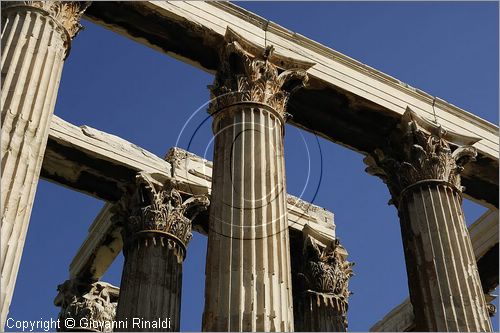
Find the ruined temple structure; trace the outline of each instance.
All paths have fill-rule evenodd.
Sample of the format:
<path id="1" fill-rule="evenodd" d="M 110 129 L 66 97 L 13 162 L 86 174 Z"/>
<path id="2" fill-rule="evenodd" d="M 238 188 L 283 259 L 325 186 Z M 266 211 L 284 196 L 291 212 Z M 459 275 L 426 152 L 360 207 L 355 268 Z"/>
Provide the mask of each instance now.
<path id="1" fill-rule="evenodd" d="M 76 321 L 125 322 L 136 316 L 147 319 L 172 318 L 168 330 L 179 331 L 183 264 L 194 231 L 208 237 L 203 331 L 346 331 L 348 327 L 349 283 L 354 271 L 347 251 L 337 237 L 333 213 L 286 193 L 283 147 L 285 121 L 364 154 L 367 172 L 381 179 L 387 186 L 400 220 L 410 297 L 373 326 L 372 331 L 492 331 L 490 317 L 495 311 L 490 293 L 498 284 L 498 128 L 482 119 L 230 3 L 224 2 L 170 2 L 166 1 L 112 2 L 15 1 L 2 3 L 1 68 L 2 77 L 1 288 L 1 326 L 5 324 L 17 276 L 37 184 L 40 177 L 106 201 L 69 268 L 69 279 L 58 286 L 55 304 L 61 308 L 60 319 L 72 318 Z M 215 75 L 207 94 L 215 141 L 213 163 L 174 146 L 163 159 L 120 138 L 86 126 L 78 127 L 53 115 L 63 66 L 81 29 L 82 17 L 156 50 L 174 56 Z M 467 229 L 462 210 L 463 196 L 488 208 L 487 212 Z M 120 288 L 100 280 L 121 250 L 125 258 Z M 130 330 L 130 325 L 118 327 L 103 325 L 92 330 L 105 332 Z M 74 328 L 62 326 L 60 330 L 85 329 L 78 325 Z"/>

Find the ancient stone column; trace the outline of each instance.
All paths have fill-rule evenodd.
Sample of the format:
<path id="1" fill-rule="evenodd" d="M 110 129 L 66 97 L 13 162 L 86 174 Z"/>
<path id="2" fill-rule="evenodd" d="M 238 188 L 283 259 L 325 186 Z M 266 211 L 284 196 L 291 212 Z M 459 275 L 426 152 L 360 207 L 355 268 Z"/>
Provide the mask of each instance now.
<path id="1" fill-rule="evenodd" d="M 180 319 L 182 280 L 182 264 L 186 254 L 186 247 L 192 236 L 191 229 L 191 222 L 198 213 L 208 207 L 208 199 L 204 196 L 194 196 L 185 200 L 172 182 L 161 183 L 148 174 L 140 173 L 137 177 L 137 185 L 132 195 L 125 198 L 121 201 L 116 218 L 117 223 L 121 223 L 123 228 L 124 252 L 125 260 L 120 289 L 116 320 L 126 322 L 126 327 L 121 327 L 116 331 L 180 331 Z M 152 325 L 141 325 L 148 322 Z"/>
<path id="2" fill-rule="evenodd" d="M 1 6 L 2 25 L 1 44 L 1 78 L 2 82 L 1 103 L 2 110 L 1 115 L 2 126 L 1 133 L 1 214 L 1 286 L 1 327 L 4 327 L 14 288 L 28 226 L 31 211 L 46 144 L 51 117 L 53 113 L 64 60 L 68 54 L 71 42 L 81 27 L 79 20 L 88 3 L 84 2 L 36 1 L 2 1 Z"/>
<path id="3" fill-rule="evenodd" d="M 58 317 L 60 325 L 58 331 L 67 331 L 108 332 L 112 332 L 115 324 L 114 323 L 118 297 L 120 289 L 108 283 L 99 281 L 91 283 L 75 279 L 71 279 L 58 286 L 59 293 L 53 304 L 62 308 Z"/>
<path id="4" fill-rule="evenodd" d="M 347 315 L 349 292 L 348 287 L 349 279 L 353 275 L 352 268 L 353 263 L 347 262 L 347 252 L 338 240 L 328 244 L 323 244 L 308 235 L 304 235 L 302 255 L 292 260 L 294 286 L 294 309 L 295 331 L 347 332 Z"/>
<path id="5" fill-rule="evenodd" d="M 213 99 L 208 110 L 213 116 L 213 131 L 215 136 L 212 187 L 212 205 L 210 210 L 206 272 L 205 305 L 202 330 L 209 331 L 293 331 L 293 312 L 292 301 L 283 144 L 286 102 L 292 89 L 302 86 L 308 78 L 303 69 L 282 70 L 274 64 L 279 58 L 273 58 L 272 49 L 260 50 L 228 30 L 226 44 L 221 52 L 220 65 L 214 83 L 210 88 Z M 287 66 L 287 62 L 281 61 L 280 66 Z"/>
<path id="6" fill-rule="evenodd" d="M 460 184 L 460 174 L 467 162 L 475 158 L 476 150 L 471 146 L 477 139 L 446 132 L 442 128 L 419 117 L 408 108 L 403 117 L 400 126 L 392 135 L 387 146 L 377 150 L 364 161 L 369 165 L 367 172 L 380 177 L 387 184 L 392 196 L 392 201 L 398 209 L 407 269 L 410 298 L 413 306 L 417 331 L 491 331 L 491 325 L 473 251 L 462 208 L 462 188 Z"/>

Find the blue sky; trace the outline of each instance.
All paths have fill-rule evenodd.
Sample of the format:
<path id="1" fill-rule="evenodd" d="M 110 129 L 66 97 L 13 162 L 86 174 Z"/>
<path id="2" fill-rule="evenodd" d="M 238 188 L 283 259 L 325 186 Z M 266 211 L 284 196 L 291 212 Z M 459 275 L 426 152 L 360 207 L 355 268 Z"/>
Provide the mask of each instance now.
<path id="1" fill-rule="evenodd" d="M 240 2 L 239 5 L 299 33 L 322 43 L 411 85 L 448 101 L 493 123 L 498 124 L 498 3 L 445 2 L 373 3 L 350 2 L 281 3 Z M 75 40 L 64 70 L 55 113 L 71 123 L 90 126 L 122 137 L 160 156 L 175 144 L 180 130 L 191 114 L 202 107 L 186 130 L 190 134 L 205 117 L 205 107 L 209 94 L 206 87 L 214 79 L 206 73 L 84 20 L 86 28 Z M 350 288 L 354 293 L 351 297 L 349 313 L 349 331 L 365 331 L 408 296 L 407 283 L 399 224 L 395 208 L 387 205 L 389 198 L 388 190 L 380 180 L 365 173 L 361 155 L 319 138 L 319 147 L 315 136 L 287 125 L 285 145 L 288 192 L 311 201 L 319 183 L 315 203 L 334 212 L 338 235 L 356 265 Z M 22 320 L 56 317 L 59 309 L 53 305 L 57 285 L 68 279 L 68 265 L 86 236 L 88 227 L 104 204 L 99 200 L 42 180 L 38 188 L 16 288 L 9 317 Z M 203 299 L 206 238 L 196 233 L 189 246 L 184 268 L 181 330 L 200 330 Z M 191 151 L 202 156 L 212 135 L 208 120 L 193 139 Z M 121 255 L 104 277 L 105 281 L 119 285 L 123 260 Z M 466 201 L 464 205 L 468 224 L 484 213 L 484 208 Z M 311 152 L 311 169 L 309 173 L 305 143 Z M 186 148 L 189 137 L 183 135 L 178 145 Z M 498 331 L 498 315 L 493 321 Z M 208 157 L 212 154 L 209 146 Z"/>

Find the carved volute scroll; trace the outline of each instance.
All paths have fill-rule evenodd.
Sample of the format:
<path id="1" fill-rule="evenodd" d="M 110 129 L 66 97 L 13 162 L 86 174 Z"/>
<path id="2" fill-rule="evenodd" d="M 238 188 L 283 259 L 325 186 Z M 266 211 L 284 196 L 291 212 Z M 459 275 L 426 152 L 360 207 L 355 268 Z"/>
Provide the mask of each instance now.
<path id="1" fill-rule="evenodd" d="M 497 311 L 496 306 L 493 304 L 492 303 L 488 303 L 487 306 L 488 313 L 490 317 L 494 317 Z"/>
<path id="2" fill-rule="evenodd" d="M 311 236 L 306 236 L 304 241 L 301 273 L 298 274 L 302 279 L 302 288 L 304 292 L 315 295 L 317 299 L 318 303 L 322 301 L 325 305 L 334 307 L 343 314 L 346 314 L 348 301 L 350 293 L 348 288 L 349 280 L 353 274 L 352 266 L 355 264 L 346 260 L 347 253 L 344 247 L 336 240 L 322 249 Z"/>
<path id="3" fill-rule="evenodd" d="M 402 118 L 399 128 L 395 130 L 389 141 L 387 146 L 376 150 L 364 160 L 367 165 L 366 172 L 379 177 L 387 184 L 393 199 L 393 203 L 397 205 L 404 190 L 420 182 L 435 181 L 448 184 L 458 191 L 462 191 L 460 176 L 465 164 L 474 160 L 477 154 L 476 149 L 471 145 L 479 140 L 478 139 L 458 135 L 453 133 L 449 133 L 442 128 L 419 117 L 408 107 Z M 452 148 L 449 143 L 454 141 L 461 147 Z"/>
<path id="4" fill-rule="evenodd" d="M 230 106 L 245 103 L 255 103 L 265 105 L 284 117 L 286 104 L 292 92 L 306 84 L 308 79 L 306 70 L 314 64 L 301 61 L 275 56 L 273 46 L 269 46 L 264 49 L 258 47 L 243 38 L 228 28 L 225 37 L 225 43 L 220 54 L 220 64 L 213 84 L 209 86 L 212 100 L 209 107 L 209 112 L 213 115 Z"/>
<path id="5" fill-rule="evenodd" d="M 30 7 L 45 11 L 49 16 L 63 28 L 69 38 L 67 41 L 68 45 L 71 39 L 73 39 L 83 27 L 80 23 L 80 20 L 84 12 L 92 2 L 90 1 L 52 1 L 14 1 L 2 2 L 2 10 L 7 8 L 24 6 L 25 7 Z"/>
<path id="6" fill-rule="evenodd" d="M 176 188 L 176 182 L 169 180 L 163 183 L 156 180 L 149 174 L 141 172 L 136 177 L 136 184 L 131 193 L 123 198 L 115 211 L 114 221 L 123 225 L 123 236 L 125 249 L 139 239 L 143 239 L 147 245 L 150 241 L 154 243 L 159 242 L 161 246 L 167 246 L 174 249 L 180 262 L 186 255 L 186 247 L 192 237 L 191 223 L 198 213 L 207 209 L 210 200 L 205 196 L 193 196 L 188 199 L 184 200 L 180 193 Z"/>
<path id="7" fill-rule="evenodd" d="M 119 292 L 118 288 L 107 283 L 98 281 L 99 282 L 89 283 L 74 279 L 68 280 L 57 287 L 59 293 L 54 302 L 56 306 L 60 306 L 61 310 L 58 318 L 61 324 L 60 331 L 85 329 L 88 325 L 89 321 L 94 321 L 100 323 L 101 327 L 96 331 L 109 332 L 113 331 L 112 324 L 115 318 Z M 65 327 L 67 317 L 74 320 L 74 327 Z"/>

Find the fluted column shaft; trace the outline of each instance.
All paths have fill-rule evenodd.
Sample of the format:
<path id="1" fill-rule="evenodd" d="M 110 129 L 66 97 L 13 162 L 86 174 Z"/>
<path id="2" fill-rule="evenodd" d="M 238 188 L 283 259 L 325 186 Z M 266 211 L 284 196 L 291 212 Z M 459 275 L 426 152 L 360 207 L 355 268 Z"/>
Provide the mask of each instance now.
<path id="1" fill-rule="evenodd" d="M 22 2 L 2 2 L 1 69 L 2 86 L 1 99 L 2 110 L 1 153 L 2 164 L 1 201 L 1 255 L 2 275 L 1 280 L 2 290 L 1 295 L 2 303 L 0 323 L 2 328 L 8 312 L 16 280 L 38 180 L 59 85 L 64 59 L 67 54 L 71 40 L 80 28 L 78 21 L 85 6 L 79 2 L 64 4 L 60 2 L 45 3 L 41 1 L 31 1 L 26 5 Z"/>
<path id="2" fill-rule="evenodd" d="M 117 327 L 116 331 L 180 331 L 180 317 L 182 282 L 182 263 L 186 255 L 186 247 L 191 237 L 191 221 L 199 211 L 208 208 L 208 198 L 201 196 L 194 196 L 184 201 L 172 182 L 162 184 L 148 174 L 140 173 L 137 177 L 137 186 L 130 194 L 121 200 L 114 220 L 123 225 L 124 252 L 125 260 L 120 289 L 116 320 L 120 322 L 126 322 L 125 326 Z"/>
<path id="3" fill-rule="evenodd" d="M 282 130 L 282 120 L 271 110 L 261 107 L 234 106 L 229 110 L 222 111 L 229 114 L 217 123 L 214 150 L 213 181 L 212 189 L 214 203 L 211 208 L 207 260 L 205 308 L 203 329 L 209 331 L 289 331 L 293 329 L 293 322 L 287 212 L 286 212 Z"/>
<path id="4" fill-rule="evenodd" d="M 295 312 L 296 332 L 346 332 L 347 328 L 346 309 L 342 309 L 343 300 L 339 300 L 315 292 L 307 291 L 297 297 L 299 298 L 296 303 L 297 308 Z"/>
<path id="5" fill-rule="evenodd" d="M 202 330 L 209 331 L 293 331 L 293 309 L 286 199 L 285 173 L 283 147 L 285 107 L 291 88 L 300 86 L 308 79 L 304 70 L 279 70 L 273 63 L 272 47 L 261 51 L 229 30 L 226 34 L 226 45 L 221 52 L 221 64 L 213 84 L 210 88 L 213 99 L 208 110 L 214 116 L 213 129 L 215 135 L 212 186 L 212 205 L 210 211 L 206 270 L 205 305 Z"/>
<path id="6" fill-rule="evenodd" d="M 134 245 L 129 246 L 124 252 L 125 260 L 120 287 L 120 294 L 116 317 L 116 321 L 127 321 L 127 327 L 117 329 L 117 331 L 153 331 L 157 332 L 166 331 L 180 331 L 180 314 L 182 282 L 182 260 L 178 261 L 178 256 L 175 252 L 173 241 L 161 235 L 149 234 L 134 241 Z M 141 327 L 134 325 L 133 318 L 140 318 L 150 322 L 161 322 L 160 327 Z"/>
<path id="7" fill-rule="evenodd" d="M 468 162 L 475 159 L 476 153 L 475 147 L 469 146 L 479 140 L 447 132 L 440 127 L 421 118 L 408 108 L 403 117 L 399 129 L 394 131 L 390 139 L 390 145 L 376 151 L 364 161 L 369 165 L 367 171 L 382 178 L 387 184 L 392 195 L 392 201 L 398 209 L 407 269 L 410 298 L 413 306 L 417 331 L 491 331 L 492 329 L 473 251 L 469 234 L 465 222 L 461 197 L 460 174 Z"/>
<path id="8" fill-rule="evenodd" d="M 348 286 L 353 273 L 352 269 L 353 263 L 347 261 L 347 252 L 337 239 L 329 244 L 323 244 L 303 231 L 305 237 L 292 237 L 293 254 L 292 263 L 292 272 L 295 331 L 301 332 L 308 331 L 316 331 L 323 332 L 327 331 L 340 332 L 347 331 L 347 319 L 348 301 L 350 294 Z"/>
<path id="9" fill-rule="evenodd" d="M 414 186 L 405 193 L 399 206 L 399 212 L 410 290 L 410 297 L 414 305 L 416 330 L 441 331 L 492 331 L 469 234 L 465 223 L 460 192 L 450 184 L 430 181 Z"/>

